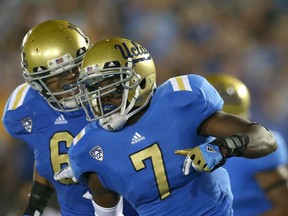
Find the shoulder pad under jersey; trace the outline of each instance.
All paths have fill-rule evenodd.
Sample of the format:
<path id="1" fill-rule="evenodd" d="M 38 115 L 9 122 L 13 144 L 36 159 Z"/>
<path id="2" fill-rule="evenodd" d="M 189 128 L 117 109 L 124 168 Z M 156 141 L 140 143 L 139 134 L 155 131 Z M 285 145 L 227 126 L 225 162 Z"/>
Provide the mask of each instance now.
<path id="1" fill-rule="evenodd" d="M 193 102 L 193 104 L 200 104 L 207 107 L 212 107 L 216 105 L 218 107 L 215 109 L 221 109 L 223 105 L 223 100 L 219 94 L 213 86 L 203 77 L 199 75 L 195 74 L 190 74 L 188 75 L 184 75 L 171 78 L 157 88 L 156 92 L 154 96 L 161 98 L 166 98 L 168 104 L 178 106 L 182 106 Z"/>
<path id="2" fill-rule="evenodd" d="M 8 100 L 5 107 L 2 118 L 2 122 L 4 126 L 10 135 L 17 137 L 17 134 L 31 133 L 32 119 L 42 118 L 51 109 L 44 98 L 35 90 L 31 88 L 28 84 L 25 83 L 20 85 L 13 91 Z"/>

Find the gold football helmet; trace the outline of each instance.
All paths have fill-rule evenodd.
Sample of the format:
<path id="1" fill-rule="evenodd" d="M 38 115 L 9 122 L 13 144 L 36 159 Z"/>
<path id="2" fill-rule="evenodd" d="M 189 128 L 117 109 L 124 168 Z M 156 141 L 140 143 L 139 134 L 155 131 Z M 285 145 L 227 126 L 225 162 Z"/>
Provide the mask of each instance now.
<path id="1" fill-rule="evenodd" d="M 79 76 L 79 68 L 84 55 L 90 46 L 89 38 L 76 26 L 64 20 L 49 20 L 38 25 L 31 29 L 25 36 L 22 42 L 21 51 L 23 74 L 25 81 L 33 88 L 40 92 L 40 93 L 47 101 L 50 106 L 54 109 L 62 112 L 75 110 L 79 108 L 75 95 L 78 93 L 77 86 L 77 81 L 60 87 L 61 91 L 54 92 L 47 84 L 45 81 L 49 80 L 52 77 L 58 77 L 65 76 L 69 73 Z"/>
<path id="2" fill-rule="evenodd" d="M 95 44 L 88 51 L 83 60 L 78 83 L 80 90 L 79 100 L 86 112 L 87 118 L 90 121 L 98 119 L 103 128 L 110 130 L 120 130 L 131 116 L 138 112 L 148 104 L 153 94 L 156 87 L 156 72 L 154 62 L 148 51 L 141 45 L 131 40 L 122 38 L 110 38 L 101 41 Z M 117 106 L 102 101 L 104 97 L 112 94 L 122 98 L 121 105 Z M 111 81 L 107 83 L 107 80 Z"/>
<path id="3" fill-rule="evenodd" d="M 237 78 L 233 76 L 226 74 L 211 74 L 205 76 L 208 81 L 209 82 L 214 86 L 221 96 L 223 98 L 224 102 L 223 111 L 234 114 L 239 115 L 246 118 L 250 118 L 250 94 L 248 89 L 244 83 Z"/>

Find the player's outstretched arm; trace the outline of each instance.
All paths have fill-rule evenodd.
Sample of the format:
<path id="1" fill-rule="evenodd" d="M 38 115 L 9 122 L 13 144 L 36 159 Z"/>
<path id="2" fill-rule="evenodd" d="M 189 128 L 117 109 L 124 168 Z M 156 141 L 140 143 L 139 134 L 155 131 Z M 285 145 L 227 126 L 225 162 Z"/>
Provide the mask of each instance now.
<path id="1" fill-rule="evenodd" d="M 222 153 L 224 157 L 239 156 L 239 157 L 254 158 L 265 156 L 273 152 L 277 149 L 277 145 L 274 137 L 272 133 L 266 128 L 258 123 L 254 123 L 248 120 L 238 116 L 222 112 L 218 112 L 206 120 L 199 129 L 199 135 L 208 135 L 216 137 L 219 141 L 220 148 Z"/>
<path id="2" fill-rule="evenodd" d="M 228 114 L 223 112 L 217 112 L 217 113 L 205 120 L 200 126 L 198 131 L 200 135 L 207 136 L 213 136 L 217 138 L 209 143 L 202 144 L 192 149 L 180 150 L 175 151 L 176 154 L 186 156 L 183 169 L 184 173 L 189 171 L 191 164 L 196 170 L 201 171 L 210 172 L 214 170 L 225 163 L 226 158 L 234 156 L 250 158 L 258 158 L 269 154 L 275 151 L 277 147 L 275 139 L 270 131 L 261 125 L 235 115 Z"/>

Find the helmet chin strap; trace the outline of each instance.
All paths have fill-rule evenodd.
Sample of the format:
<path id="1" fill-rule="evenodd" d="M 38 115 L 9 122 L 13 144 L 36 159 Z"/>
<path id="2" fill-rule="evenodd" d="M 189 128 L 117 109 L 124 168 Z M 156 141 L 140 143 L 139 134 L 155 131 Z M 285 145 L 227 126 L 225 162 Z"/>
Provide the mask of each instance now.
<path id="1" fill-rule="evenodd" d="M 112 115 L 105 118 L 100 119 L 99 122 L 99 123 L 103 129 L 110 131 L 117 131 L 122 129 L 126 123 L 128 119 L 124 116 L 119 113 L 114 113 L 116 114 L 112 114 Z"/>
<path id="2" fill-rule="evenodd" d="M 135 103 L 139 96 L 140 86 L 138 86 L 135 91 L 135 93 L 131 101 L 131 102 L 127 108 L 128 109 L 124 109 L 126 108 L 127 100 L 125 100 L 120 112 L 115 113 L 107 117 L 103 118 L 99 120 L 100 125 L 106 130 L 113 131 L 117 131 L 122 129 L 126 123 L 127 121 L 131 116 L 129 115 L 127 115 L 134 106 Z M 125 91 L 124 95 L 128 95 L 128 89 L 123 90 Z M 122 98 L 126 98 L 125 96 Z"/>
<path id="3" fill-rule="evenodd" d="M 131 112 L 132 113 L 129 113 L 132 109 L 133 108 L 135 103 L 139 96 L 140 86 L 138 86 L 135 91 L 134 97 L 133 98 L 127 109 L 125 109 L 126 105 L 126 101 L 125 103 L 122 107 L 120 113 L 119 112 L 105 118 L 100 119 L 99 122 L 100 126 L 104 129 L 110 131 L 116 131 L 120 130 L 124 127 L 127 122 L 128 119 L 143 109 L 149 102 L 151 98 L 154 93 L 154 91 L 151 91 L 151 92 L 148 96 L 144 104 Z M 156 87 L 155 85 L 154 89 Z"/>
<path id="4" fill-rule="evenodd" d="M 78 107 L 78 105 L 77 101 L 75 97 L 71 97 L 63 99 L 59 102 L 62 104 L 64 108 L 74 108 Z"/>
<path id="5" fill-rule="evenodd" d="M 73 97 L 65 98 L 60 100 L 56 100 L 52 98 L 54 97 L 46 98 L 46 99 L 49 105 L 54 109 L 55 105 L 51 105 L 54 104 L 58 105 L 59 108 L 57 110 L 61 112 L 65 111 L 65 109 L 71 109 L 76 110 L 80 108 L 79 104 L 76 99 L 75 96 L 71 96 Z"/>

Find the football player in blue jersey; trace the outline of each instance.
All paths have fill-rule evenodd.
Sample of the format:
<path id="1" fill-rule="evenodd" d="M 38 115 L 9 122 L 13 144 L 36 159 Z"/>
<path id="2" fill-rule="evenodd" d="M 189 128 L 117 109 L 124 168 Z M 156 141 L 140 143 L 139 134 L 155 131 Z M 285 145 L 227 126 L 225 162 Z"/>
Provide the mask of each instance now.
<path id="1" fill-rule="evenodd" d="M 48 20 L 32 28 L 26 35 L 23 40 L 21 49 L 23 73 L 26 83 L 19 85 L 13 92 L 7 102 L 2 119 L 4 126 L 11 136 L 26 142 L 34 153 L 35 165 L 33 184 L 27 206 L 24 211 L 24 215 L 40 215 L 42 214 L 53 191 L 56 191 L 58 200 L 61 210 L 62 216 L 84 216 L 95 215 L 90 193 L 86 185 L 68 180 L 55 181 L 53 177 L 55 173 L 62 167 L 67 165 L 69 161 L 67 151 L 73 139 L 87 123 L 85 112 L 77 103 L 75 96 L 79 91 L 76 85 L 79 74 L 79 68 L 84 55 L 90 46 L 89 38 L 76 26 L 65 20 Z"/>
<path id="2" fill-rule="evenodd" d="M 215 89 L 201 76 L 192 74 L 175 77 L 168 80 L 156 88 L 156 72 L 153 60 L 149 52 L 141 45 L 131 40 L 122 38 L 110 38 L 99 42 L 89 49 L 83 60 L 79 77 L 78 84 L 80 91 L 79 98 L 88 118 L 92 122 L 83 129 L 74 139 L 68 151 L 70 162 L 70 166 L 56 173 L 54 177 L 59 180 L 74 176 L 80 182 L 86 182 L 89 186 L 96 206 L 111 208 L 104 216 L 116 215 L 112 208 L 117 204 L 120 194 L 130 202 L 140 215 L 160 216 L 165 215 L 179 215 L 183 216 L 198 215 L 233 215 L 232 198 L 228 174 L 221 166 L 227 158 L 234 156 L 252 158 L 262 157 L 274 151 L 277 147 L 273 135 L 263 126 L 240 117 L 222 112 L 223 100 Z"/>
<path id="3" fill-rule="evenodd" d="M 288 154 L 287 145 L 284 139 L 280 133 L 272 130 L 278 146 L 277 150 L 268 156 L 253 160 L 247 160 L 243 158 L 232 158 L 224 166 L 227 170 L 230 176 L 232 192 L 234 196 L 233 207 L 235 216 L 263 215 L 268 216 L 287 215 L 288 193 Z M 242 116 L 246 118 L 250 118 L 250 94 L 248 88 L 242 81 L 235 77 L 227 74 L 210 74 L 204 77 L 217 89 L 224 101 L 223 111 Z"/>

